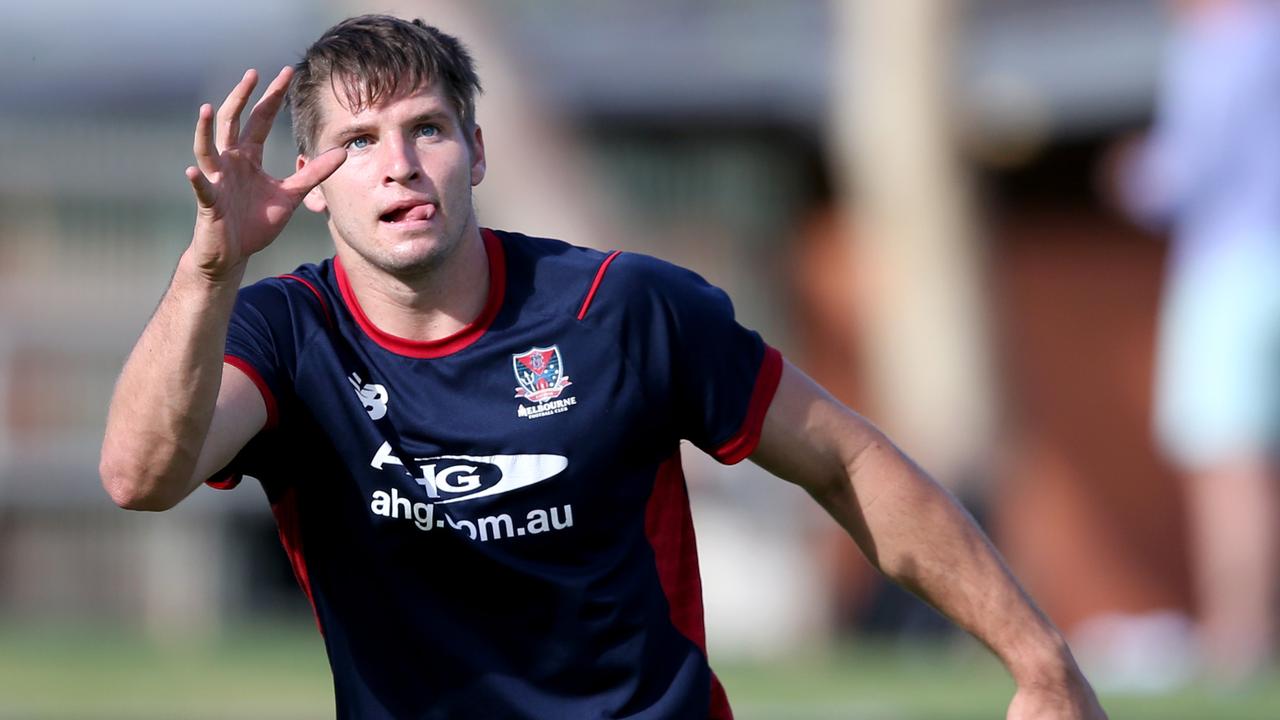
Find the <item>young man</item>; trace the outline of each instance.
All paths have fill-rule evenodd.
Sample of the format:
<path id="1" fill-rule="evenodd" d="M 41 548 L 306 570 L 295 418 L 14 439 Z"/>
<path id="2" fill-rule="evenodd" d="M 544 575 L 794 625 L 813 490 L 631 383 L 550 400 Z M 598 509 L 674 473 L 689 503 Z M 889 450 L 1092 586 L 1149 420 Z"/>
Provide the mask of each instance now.
<path id="1" fill-rule="evenodd" d="M 199 204 L 195 232 L 163 300 L 126 364 L 111 405 L 100 467 L 105 488 L 122 508 L 169 509 L 203 482 L 232 485 L 243 471 L 261 480 L 279 521 L 282 538 L 326 638 L 340 717 L 729 718 L 732 711 L 706 659 L 699 580 L 678 442 L 686 438 L 726 463 L 749 458 L 807 490 L 838 520 L 884 573 L 915 591 L 994 649 L 1019 684 L 1008 715 L 1018 718 L 1102 718 L 1103 714 L 1058 632 L 1031 603 L 963 510 L 862 418 L 843 407 L 734 320 L 728 298 L 692 273 L 645 256 L 602 252 L 478 227 L 470 195 L 485 173 L 484 142 L 473 112 L 479 84 L 467 53 L 455 39 L 421 23 L 367 15 L 343 22 L 316 41 L 295 69 L 282 69 L 241 128 L 239 120 L 257 78 L 250 70 L 218 110 L 200 108 L 190 180 Z M 337 256 L 237 291 L 248 259 L 275 239 L 299 203 L 326 214 Z M 279 181 L 260 169 L 263 144 L 289 85 L 299 153 L 296 174 Z"/>

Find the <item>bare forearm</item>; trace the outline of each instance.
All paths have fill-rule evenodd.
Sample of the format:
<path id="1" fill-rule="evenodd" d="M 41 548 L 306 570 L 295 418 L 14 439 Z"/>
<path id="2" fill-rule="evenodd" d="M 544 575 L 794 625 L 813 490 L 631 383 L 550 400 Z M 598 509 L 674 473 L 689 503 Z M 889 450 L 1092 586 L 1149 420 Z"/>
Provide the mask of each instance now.
<path id="1" fill-rule="evenodd" d="M 892 579 L 910 589 L 989 646 L 999 656 L 1019 684 L 1008 715 L 1009 719 L 1102 720 L 1106 717 L 1057 630 L 1023 592 L 989 541 L 955 500 L 906 457 L 878 429 L 834 399 L 788 362 L 765 420 L 759 445 L 751 458 L 770 471 L 804 488 L 847 530 L 873 564 Z"/>
<path id="2" fill-rule="evenodd" d="M 244 267 L 214 280 L 194 266 L 190 252 L 184 254 L 166 293 L 130 355 L 115 388 L 107 420 L 100 470 L 105 489 L 120 506 L 136 509 L 166 509 L 185 497 L 194 487 L 192 476 L 213 415 L 222 375 L 222 359 L 229 320 Z"/>
<path id="3" fill-rule="evenodd" d="M 1074 664 L 1059 633 L 1020 587 L 992 545 L 963 508 L 946 492 L 886 440 L 875 440 L 859 453 L 846 476 L 854 480 L 834 485 L 831 493 L 820 500 L 860 543 L 869 558 L 885 575 L 911 590 L 991 648 L 999 656 L 1020 684 L 1055 680 L 1052 675 L 1074 673 Z"/>

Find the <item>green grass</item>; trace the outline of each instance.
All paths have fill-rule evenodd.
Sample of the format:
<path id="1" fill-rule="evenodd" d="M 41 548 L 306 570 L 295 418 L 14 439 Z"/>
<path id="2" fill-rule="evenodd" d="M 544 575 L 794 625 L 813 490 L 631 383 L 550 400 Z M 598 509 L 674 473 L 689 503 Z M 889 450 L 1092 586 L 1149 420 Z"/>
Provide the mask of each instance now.
<path id="1" fill-rule="evenodd" d="M 971 720 L 1003 718 L 1015 687 L 999 663 L 975 642 L 949 642 L 936 645 L 896 646 L 863 641 L 826 653 L 794 658 L 788 662 L 764 664 L 718 663 L 717 667 L 740 720 L 811 720 L 845 718 L 860 720 Z M 1274 673 L 1246 692 L 1227 694 L 1196 685 L 1161 695 L 1103 694 L 1101 700 L 1113 720 L 1280 720 L 1280 674 Z"/>
<path id="2" fill-rule="evenodd" d="M 322 642 L 314 627 L 242 628 L 211 641 L 164 645 L 148 644 L 138 632 L 90 627 L 0 628 L 0 718 L 295 718 L 333 717 L 332 687 Z"/>
<path id="3" fill-rule="evenodd" d="M 313 626 L 240 627 L 213 640 L 152 645 L 135 632 L 98 626 L 0 626 L 0 718 L 126 718 L 140 720 L 167 718 L 252 718 L 262 720 L 333 717 L 332 691 L 321 639 Z M 715 663 L 740 720 L 813 720 L 836 718 L 863 720 L 955 720 L 1002 718 L 1013 687 L 998 664 L 970 642 L 907 647 L 858 642 L 828 653 L 815 653 L 769 663 L 743 661 Z M 1104 696 L 1104 704 L 1114 720 L 1273 720 L 1280 717 L 1280 676 L 1274 675 L 1245 692 L 1224 695 L 1195 687 L 1160 696 Z"/>

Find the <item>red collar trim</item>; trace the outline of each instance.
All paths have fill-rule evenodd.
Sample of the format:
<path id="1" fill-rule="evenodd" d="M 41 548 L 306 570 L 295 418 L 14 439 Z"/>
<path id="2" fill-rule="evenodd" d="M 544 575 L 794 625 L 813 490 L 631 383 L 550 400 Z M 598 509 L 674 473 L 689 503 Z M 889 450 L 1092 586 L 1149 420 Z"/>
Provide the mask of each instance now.
<path id="1" fill-rule="evenodd" d="M 428 359 L 443 357 L 458 352 L 472 344 L 482 336 L 496 317 L 504 299 L 506 280 L 505 255 L 501 241 L 493 231 L 482 227 L 481 232 L 488 260 L 489 274 L 489 288 L 486 302 L 481 312 L 473 321 L 450 336 L 430 341 L 416 341 L 390 334 L 376 327 L 363 311 L 350 285 L 345 271 L 339 258 L 335 255 L 334 266 L 341 295 L 345 304 L 357 323 L 367 336 L 380 346 L 392 352 L 413 358 Z"/>

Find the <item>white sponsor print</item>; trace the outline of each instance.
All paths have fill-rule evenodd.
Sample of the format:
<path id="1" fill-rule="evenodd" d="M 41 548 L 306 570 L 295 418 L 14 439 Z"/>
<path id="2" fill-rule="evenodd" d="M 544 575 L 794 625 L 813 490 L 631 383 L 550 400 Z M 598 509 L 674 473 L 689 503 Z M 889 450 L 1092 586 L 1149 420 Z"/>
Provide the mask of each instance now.
<path id="1" fill-rule="evenodd" d="M 380 384 L 364 384 L 359 375 L 354 372 L 347 378 L 360 400 L 364 408 L 372 420 L 378 420 L 385 416 L 389 402 L 389 395 L 385 387 Z"/>
<path id="2" fill-rule="evenodd" d="M 468 535 L 470 539 L 485 542 L 567 529 L 573 526 L 573 508 L 570 503 L 559 507 L 533 509 L 526 513 L 522 524 L 518 525 L 511 515 L 506 513 L 485 516 L 470 520 L 456 520 L 443 511 L 436 512 L 436 503 L 417 501 L 399 495 L 398 489 L 392 488 L 390 492 L 379 490 L 371 494 L 370 511 L 382 517 L 412 521 L 414 526 L 423 533 L 438 528 L 448 528 Z"/>
<path id="3" fill-rule="evenodd" d="M 556 476 L 568 466 L 567 457 L 556 455 L 525 455 L 463 456 L 459 455 L 428 458 L 415 458 L 421 470 L 421 476 L 414 479 L 426 488 L 429 496 L 437 497 L 439 492 L 474 493 L 439 501 L 444 504 L 496 495 L 538 483 Z M 472 465 L 450 465 L 443 461 L 457 461 L 481 463 L 496 466 L 501 474 L 498 483 L 482 490 L 480 477 L 474 474 L 479 468 Z"/>
<path id="4" fill-rule="evenodd" d="M 479 456 L 449 455 L 413 459 L 420 474 L 414 478 L 426 491 L 429 498 L 447 498 L 437 502 L 444 504 L 497 495 L 545 481 L 563 472 L 569 466 L 566 456 L 545 454 Z M 382 469 L 387 465 L 396 465 L 408 469 L 403 461 L 392 453 L 390 443 L 384 441 L 369 464 L 376 469 Z"/>
<path id="5" fill-rule="evenodd" d="M 429 501 L 402 496 L 398 488 L 374 491 L 370 498 L 370 511 L 377 516 L 411 521 L 422 532 L 448 527 L 481 542 L 566 529 L 573 526 L 573 510 L 571 504 L 545 509 L 539 508 L 528 511 L 520 525 L 507 512 L 468 520 L 456 520 L 443 511 L 437 511 L 436 506 L 484 497 L 491 497 L 536 484 L 557 476 L 568 467 L 566 456 L 546 454 L 518 454 L 481 456 L 451 455 L 412 459 L 420 474 L 414 478 L 424 489 Z M 390 443 L 384 441 L 372 458 L 369 466 L 380 470 L 392 465 L 412 475 L 405 463 L 392 452 Z"/>

